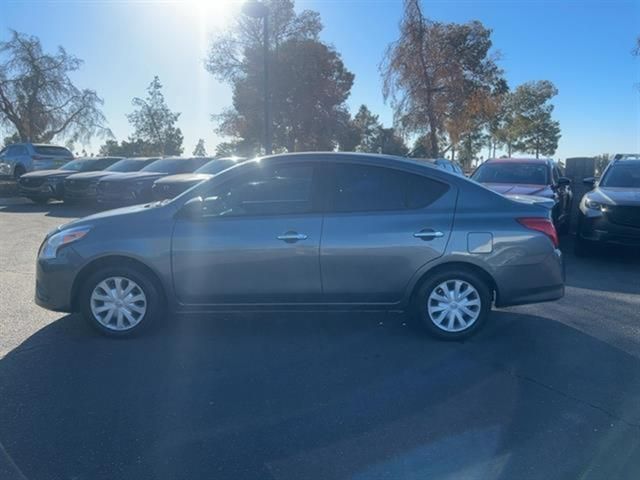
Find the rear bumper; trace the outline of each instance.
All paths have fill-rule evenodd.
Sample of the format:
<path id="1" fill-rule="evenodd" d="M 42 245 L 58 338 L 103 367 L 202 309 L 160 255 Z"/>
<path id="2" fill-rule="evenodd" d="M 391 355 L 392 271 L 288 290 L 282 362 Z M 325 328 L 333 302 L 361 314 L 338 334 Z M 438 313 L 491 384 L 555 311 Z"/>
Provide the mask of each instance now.
<path id="1" fill-rule="evenodd" d="M 581 215 L 578 224 L 577 234 L 580 239 L 593 242 L 634 247 L 640 247 L 640 228 L 616 224 L 609 221 L 605 216 L 595 217 L 588 217 Z"/>
<path id="2" fill-rule="evenodd" d="M 495 303 L 497 307 L 502 307 L 557 300 L 564 296 L 565 267 L 561 251 L 557 249 L 537 263 L 522 265 L 501 267 L 496 273 L 494 278 L 498 292 Z"/>

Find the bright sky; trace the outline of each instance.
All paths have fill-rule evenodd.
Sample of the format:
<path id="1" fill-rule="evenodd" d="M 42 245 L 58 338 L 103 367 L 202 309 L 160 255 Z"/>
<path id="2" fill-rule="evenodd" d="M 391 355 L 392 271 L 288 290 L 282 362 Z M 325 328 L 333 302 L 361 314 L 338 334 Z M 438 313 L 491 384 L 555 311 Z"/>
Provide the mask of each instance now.
<path id="1" fill-rule="evenodd" d="M 132 110 L 131 97 L 145 95 L 145 89 L 155 75 L 159 75 L 169 107 L 181 113 L 179 124 L 185 136 L 185 154 L 190 154 L 199 138 L 203 137 L 210 152 L 220 140 L 214 133 L 210 115 L 221 112 L 231 101 L 229 88 L 216 82 L 202 67 L 210 36 L 224 27 L 239 9 L 240 2 L 228 0 L 142 1 L 72 0 L 26 1 L 3 0 L 0 4 L 0 38 L 7 38 L 9 28 L 38 36 L 48 51 L 60 45 L 86 62 L 74 76 L 78 85 L 95 89 L 104 100 L 104 111 L 117 140 L 125 139 L 131 131 L 124 115 Z M 554 102 L 563 133 L 556 158 L 605 153 L 640 151 L 640 59 L 630 54 L 640 31 L 640 0 L 565 1 L 545 0 L 423 0 L 426 15 L 440 21 L 461 22 L 478 19 L 493 30 L 494 47 L 502 53 L 501 64 L 512 87 L 529 80 L 546 79 L 553 81 L 560 91 Z M 337 47 L 348 69 L 355 73 L 355 82 L 349 102 L 352 112 L 364 102 L 389 126 L 392 121 L 391 108 L 383 102 L 378 66 L 387 45 L 397 37 L 402 5 L 401 0 L 297 0 L 297 8 L 319 10 L 325 27 L 321 38 Z M 94 140 L 93 150 L 101 143 Z"/>

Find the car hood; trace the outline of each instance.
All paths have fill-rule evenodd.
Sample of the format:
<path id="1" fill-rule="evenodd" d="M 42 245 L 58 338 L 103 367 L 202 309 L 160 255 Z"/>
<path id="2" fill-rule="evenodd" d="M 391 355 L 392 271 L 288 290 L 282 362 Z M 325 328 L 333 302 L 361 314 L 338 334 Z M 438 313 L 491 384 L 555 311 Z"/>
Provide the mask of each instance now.
<path id="1" fill-rule="evenodd" d="M 607 204 L 615 205 L 636 206 L 640 206 L 640 189 L 619 188 L 611 187 L 600 187 L 588 194 L 589 198 L 594 201 Z"/>
<path id="2" fill-rule="evenodd" d="M 32 178 L 40 178 L 63 177 L 79 173 L 74 170 L 68 170 L 53 169 L 49 170 L 44 170 L 34 171 L 23 175 L 20 177 L 25 179 Z"/>
<path id="3" fill-rule="evenodd" d="M 67 177 L 71 180 L 89 180 L 93 179 L 96 180 L 106 176 L 115 175 L 119 175 L 123 173 L 118 172 L 96 171 L 91 171 L 87 172 L 76 173 Z"/>
<path id="4" fill-rule="evenodd" d="M 214 175 L 209 174 L 199 173 L 186 173 L 184 174 L 180 174 L 170 175 L 162 178 L 156 181 L 156 183 L 161 184 L 169 184 L 196 183 L 210 178 Z"/>
<path id="5" fill-rule="evenodd" d="M 129 172 L 125 173 L 121 173 L 116 175 L 110 176 L 103 181 L 111 182 L 123 182 L 146 181 L 151 181 L 168 175 L 166 173 L 152 172 Z"/>
<path id="6" fill-rule="evenodd" d="M 545 185 L 515 184 L 484 183 L 483 185 L 492 190 L 505 195 L 514 195 L 537 196 L 552 198 L 554 197 L 554 192 L 549 186 Z"/>
<path id="7" fill-rule="evenodd" d="M 554 199 L 547 197 L 536 196 L 530 195 L 517 195 L 507 194 L 503 196 L 508 198 L 517 202 L 532 205 L 532 204 L 539 205 L 543 206 L 550 209 L 554 207 L 555 203 Z"/>
<path id="8" fill-rule="evenodd" d="M 58 230 L 68 229 L 67 228 L 87 225 L 91 225 L 97 223 L 101 223 L 107 221 L 116 221 L 126 216 L 149 212 L 162 207 L 160 202 L 154 202 L 145 204 L 131 206 L 108 210 L 84 217 L 78 219 L 60 226 Z"/>

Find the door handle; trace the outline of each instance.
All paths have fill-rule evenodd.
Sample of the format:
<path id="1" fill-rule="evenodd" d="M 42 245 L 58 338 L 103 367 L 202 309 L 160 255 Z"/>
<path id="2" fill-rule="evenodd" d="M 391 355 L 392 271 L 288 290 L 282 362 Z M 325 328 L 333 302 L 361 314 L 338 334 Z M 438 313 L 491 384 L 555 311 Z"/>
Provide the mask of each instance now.
<path id="1" fill-rule="evenodd" d="M 431 240 L 435 238 L 440 238 L 444 236 L 443 232 L 430 229 L 425 229 L 420 231 L 413 234 L 414 237 L 417 238 L 427 241 L 427 240 Z"/>
<path id="2" fill-rule="evenodd" d="M 305 234 L 298 233 L 293 231 L 289 231 L 285 233 L 276 237 L 279 240 L 286 241 L 284 242 L 290 243 L 294 243 L 298 241 L 305 240 L 309 237 Z"/>

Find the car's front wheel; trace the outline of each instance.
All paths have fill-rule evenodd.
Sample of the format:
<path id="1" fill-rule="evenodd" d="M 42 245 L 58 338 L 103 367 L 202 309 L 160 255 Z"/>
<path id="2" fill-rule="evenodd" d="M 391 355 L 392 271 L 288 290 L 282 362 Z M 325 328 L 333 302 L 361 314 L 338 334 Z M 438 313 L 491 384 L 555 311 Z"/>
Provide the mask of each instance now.
<path id="1" fill-rule="evenodd" d="M 121 337 L 128 336 L 146 329 L 151 324 L 153 320 L 162 315 L 163 300 L 156 285 L 139 269 L 128 266 L 104 268 L 92 274 L 84 284 L 83 290 L 80 294 L 80 308 L 84 317 L 91 325 L 102 333 L 110 336 Z"/>
<path id="2" fill-rule="evenodd" d="M 418 290 L 414 299 L 416 312 L 421 323 L 431 335 L 448 340 L 459 340 L 469 337 L 479 330 L 485 322 L 491 308 L 492 291 L 485 281 L 473 272 L 464 270 L 450 270 L 437 273 L 426 281 Z"/>

